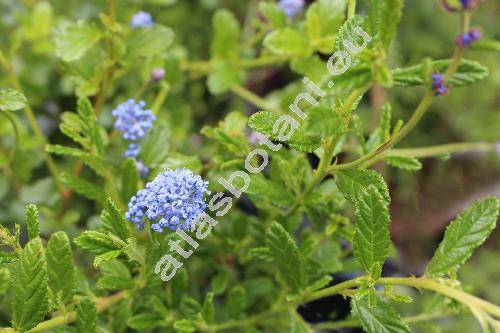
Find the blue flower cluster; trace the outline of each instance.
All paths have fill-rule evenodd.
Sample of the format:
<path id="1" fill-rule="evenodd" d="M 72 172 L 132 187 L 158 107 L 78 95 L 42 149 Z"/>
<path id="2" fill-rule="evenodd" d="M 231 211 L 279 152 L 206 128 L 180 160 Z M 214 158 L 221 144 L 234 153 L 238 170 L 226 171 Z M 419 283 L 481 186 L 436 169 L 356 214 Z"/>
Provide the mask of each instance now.
<path id="1" fill-rule="evenodd" d="M 133 28 L 145 27 L 149 27 L 153 26 L 153 21 L 152 17 L 149 13 L 142 11 L 140 11 L 133 15 L 133 16 L 130 22 L 130 26 Z"/>
<path id="2" fill-rule="evenodd" d="M 144 224 L 144 219 L 154 222 L 151 226 L 152 229 L 160 233 L 166 228 L 174 231 L 178 229 L 187 230 L 192 230 L 195 226 L 199 217 L 206 208 L 206 204 L 204 200 L 204 194 L 209 193 L 208 188 L 208 183 L 199 176 L 186 169 L 167 169 L 162 172 L 152 181 L 146 184 L 145 188 L 138 191 L 137 195 L 133 196 L 128 205 L 128 211 L 126 214 L 126 218 L 133 223 L 137 223 L 139 228 L 142 228 Z"/>
<path id="3" fill-rule="evenodd" d="M 305 4 L 303 0 L 280 0 L 278 4 L 278 5 L 284 12 L 286 16 L 290 17 L 294 17 L 302 12 Z"/>
<path id="4" fill-rule="evenodd" d="M 433 73 L 432 76 L 432 87 L 434 92 L 436 96 L 441 96 L 447 94 L 448 90 L 449 89 L 445 86 L 444 79 L 443 75 L 439 73 Z"/>
<path id="5" fill-rule="evenodd" d="M 467 32 L 465 32 L 456 37 L 455 42 L 456 45 L 463 48 L 468 46 L 474 42 L 479 40 L 482 38 L 482 34 L 480 30 L 476 28 L 472 28 Z"/>
<path id="6" fill-rule="evenodd" d="M 149 130 L 153 127 L 153 123 L 156 119 L 156 117 L 150 109 L 143 109 L 147 104 L 143 101 L 136 102 L 132 99 L 130 99 L 120 105 L 112 111 L 112 114 L 116 119 L 114 126 L 116 129 L 122 133 L 122 137 L 127 140 L 132 141 L 123 155 L 128 158 L 131 157 L 136 159 L 136 164 L 142 178 L 145 178 L 149 170 L 144 164 L 137 160 L 140 150 L 140 144 L 137 142 L 144 138 Z"/>

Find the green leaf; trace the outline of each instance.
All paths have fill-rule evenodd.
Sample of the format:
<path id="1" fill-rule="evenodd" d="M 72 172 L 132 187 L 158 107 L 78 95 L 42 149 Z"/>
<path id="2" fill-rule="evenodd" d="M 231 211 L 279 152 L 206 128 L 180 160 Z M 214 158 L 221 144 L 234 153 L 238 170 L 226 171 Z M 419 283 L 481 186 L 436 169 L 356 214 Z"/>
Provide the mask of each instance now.
<path id="1" fill-rule="evenodd" d="M 323 105 L 319 105 L 314 107 L 309 110 L 307 121 L 307 134 L 313 136 L 318 136 L 323 139 L 333 136 L 339 136 L 343 134 L 345 130 L 345 126 L 343 121 L 337 112 L 331 107 L 327 107 Z"/>
<path id="2" fill-rule="evenodd" d="M 130 198 L 135 195 L 138 189 L 139 185 L 140 177 L 139 172 L 137 168 L 135 160 L 132 158 L 128 158 L 123 164 L 122 168 L 121 179 L 121 196 L 124 202 L 129 202 Z"/>
<path id="3" fill-rule="evenodd" d="M 382 176 L 378 172 L 371 170 L 364 170 L 354 169 L 352 170 L 343 170 L 336 172 L 337 185 L 344 196 L 354 204 L 360 196 L 361 197 L 363 191 L 367 189 L 371 185 L 375 186 L 387 204 L 390 202 L 389 190 Z"/>
<path id="4" fill-rule="evenodd" d="M 129 289 L 134 287 L 134 282 L 131 277 L 131 273 L 126 265 L 120 261 L 116 259 L 111 259 L 111 260 L 102 262 L 100 266 L 103 276 L 98 280 L 96 285 L 98 289 L 115 290 Z"/>
<path id="5" fill-rule="evenodd" d="M 447 83 L 449 86 L 458 87 L 469 85 L 481 80 L 488 76 L 488 69 L 483 66 L 479 63 L 475 61 L 465 59 L 461 59 L 460 63 L 456 71 Z M 401 69 L 396 69 L 392 71 L 394 77 L 395 85 L 406 87 L 407 86 L 412 86 L 421 85 L 425 82 L 422 76 L 423 70 L 423 64 L 418 65 Z M 437 60 L 432 62 L 432 66 L 435 71 L 443 73 L 451 62 L 450 58 L 443 60 Z"/>
<path id="6" fill-rule="evenodd" d="M 409 171 L 416 171 L 421 170 L 422 166 L 421 162 L 417 159 L 413 157 L 409 156 L 388 156 L 390 157 L 385 157 L 384 160 L 390 165 L 398 168 L 401 169 Z"/>
<path id="7" fill-rule="evenodd" d="M 294 241 L 288 232 L 278 222 L 273 222 L 270 228 L 266 232 L 266 245 L 271 251 L 275 263 L 278 267 L 282 277 L 293 291 L 293 292 L 297 292 L 307 286 L 308 281 L 308 277 L 304 258 L 301 255 Z"/>
<path id="8" fill-rule="evenodd" d="M 90 199 L 95 200 L 99 202 L 104 202 L 105 194 L 101 188 L 86 180 L 82 178 L 69 173 L 63 172 L 60 176 L 61 181 L 65 184 L 71 188 L 76 192 Z"/>
<path id="9" fill-rule="evenodd" d="M 286 17 L 284 11 L 280 8 L 279 8 L 277 4 L 272 2 L 268 2 L 260 1 L 258 7 L 259 11 L 269 22 L 272 28 L 276 29 L 284 27 L 286 24 Z"/>
<path id="10" fill-rule="evenodd" d="M 12 291 L 13 298 L 12 303 L 12 323 L 15 330 L 22 332 L 26 331 L 36 326 L 45 316 L 48 310 L 47 270 L 47 266 L 41 240 L 40 238 L 35 238 L 28 243 L 21 252 L 19 259 L 15 264 Z"/>
<path id="11" fill-rule="evenodd" d="M 18 258 L 14 252 L 0 252 L 0 264 L 12 263 L 18 260 Z"/>
<path id="12" fill-rule="evenodd" d="M 380 23 L 379 39 L 385 49 L 388 49 L 391 41 L 396 33 L 398 24 L 399 24 L 402 15 L 402 11 L 404 0 L 382 0 L 380 8 Z"/>
<path id="13" fill-rule="evenodd" d="M 381 142 L 378 142 L 381 144 L 386 141 L 390 139 L 391 133 L 392 108 L 390 103 L 385 103 L 381 108 L 380 131 L 381 129 Z"/>
<path id="14" fill-rule="evenodd" d="M 38 217 L 38 209 L 36 205 L 32 204 L 31 204 L 26 207 L 26 225 L 27 223 L 28 236 L 30 240 L 34 239 L 40 235 L 40 225 Z"/>
<path id="15" fill-rule="evenodd" d="M 388 256 L 390 246 L 389 223 L 389 214 L 387 204 L 375 186 L 369 186 L 366 190 L 362 192 L 356 203 L 356 223 L 353 238 L 353 246 L 356 259 L 367 273 L 376 278 L 380 277 L 381 269 Z"/>
<path id="16" fill-rule="evenodd" d="M 217 59 L 236 59 L 238 55 L 238 51 L 240 35 L 240 25 L 234 14 L 230 11 L 226 9 L 218 9 L 215 13 L 212 20 L 212 24 L 214 31 L 214 35 L 211 46 L 211 50 L 212 58 Z"/>
<path id="17" fill-rule="evenodd" d="M 473 203 L 464 211 L 460 213 L 457 217 L 446 229 L 443 241 L 440 244 L 426 270 L 426 274 L 430 276 L 441 276 L 457 270 L 472 254 L 474 250 L 484 242 L 496 226 L 500 205 L 499 199 L 494 197 L 486 197 Z"/>
<path id="18" fill-rule="evenodd" d="M 96 231 L 85 231 L 78 237 L 74 241 L 77 246 L 92 253 L 101 254 L 111 251 L 120 250 L 120 246 L 115 243 L 111 237 L 103 233 Z"/>
<path id="19" fill-rule="evenodd" d="M 6 291 L 10 289 L 11 283 L 10 283 L 11 278 L 9 269 L 5 268 L 0 268 L 0 295 L 2 295 L 6 293 Z"/>
<path id="20" fill-rule="evenodd" d="M 149 330 L 159 326 L 163 323 L 164 319 L 161 315 L 154 313 L 142 313 L 129 318 L 127 321 L 127 325 L 132 328 L 138 330 Z"/>
<path id="21" fill-rule="evenodd" d="M 345 17 L 345 12 L 346 2 L 343 0 L 319 0 L 312 3 L 308 8 L 306 15 L 306 23 L 309 29 L 311 17 L 316 16 L 317 18 L 319 31 L 318 37 L 332 36 L 336 34 Z"/>
<path id="22" fill-rule="evenodd" d="M 359 27 L 363 27 L 363 23 L 364 21 L 363 17 L 358 15 L 354 15 L 346 20 L 343 25 L 339 28 L 335 42 L 335 51 L 341 51 L 345 50 L 344 42 L 348 42 L 351 41 L 355 44 L 354 37 L 356 36 L 355 29 Z"/>
<path id="23" fill-rule="evenodd" d="M 256 202 L 263 200 L 269 203 L 279 207 L 287 207 L 293 203 L 293 197 L 290 192 L 283 191 L 282 186 L 266 178 L 262 175 L 257 174 L 249 175 L 250 179 L 250 184 L 248 188 L 245 193 L 250 196 L 254 198 Z M 239 176 L 235 181 L 235 185 L 241 188 L 243 185 L 243 180 Z"/>
<path id="24" fill-rule="evenodd" d="M 241 84 L 245 79 L 244 72 L 234 67 L 229 63 L 224 62 L 220 62 L 215 65 L 212 69 L 207 79 L 207 85 L 210 92 L 215 95 L 220 94 L 229 90 L 232 86 Z"/>
<path id="25" fill-rule="evenodd" d="M 176 333 L 194 333 L 196 330 L 196 324 L 190 320 L 186 319 L 182 319 L 175 322 L 174 321 L 173 328 L 174 328 Z"/>
<path id="26" fill-rule="evenodd" d="M 475 42 L 470 45 L 470 49 L 476 51 L 493 51 L 500 52 L 500 41 L 498 40 L 484 38 L 480 40 Z"/>
<path id="27" fill-rule="evenodd" d="M 153 129 L 149 131 L 145 138 L 142 140 L 140 153 L 139 154 L 139 160 L 143 162 L 147 167 L 153 167 L 160 163 L 167 157 L 169 153 L 170 141 L 170 129 L 166 123 L 159 121 L 154 127 Z"/>
<path id="28" fill-rule="evenodd" d="M 95 333 L 97 332 L 96 328 L 97 312 L 96 306 L 93 300 L 89 296 L 81 299 L 79 304 L 77 308 L 76 327 L 76 333 Z"/>
<path id="29" fill-rule="evenodd" d="M 92 23 L 84 21 L 79 21 L 76 23 L 70 24 L 62 28 L 56 33 L 55 40 L 56 52 L 57 56 L 68 62 L 74 61 L 80 59 L 92 46 L 95 43 L 102 37 L 102 34 L 98 28 Z"/>
<path id="30" fill-rule="evenodd" d="M 210 292 L 206 294 L 202 308 L 202 316 L 206 323 L 211 324 L 215 322 L 215 309 L 213 301 L 214 297 L 214 292 Z"/>
<path id="31" fill-rule="evenodd" d="M 65 304 L 71 301 L 76 289 L 76 282 L 74 268 L 73 255 L 69 239 L 65 232 L 60 231 L 51 235 L 50 239 L 48 243 L 46 252 L 48 271 L 48 284 L 54 295 L 61 293 L 62 300 Z"/>
<path id="32" fill-rule="evenodd" d="M 163 54 L 174 40 L 174 34 L 171 29 L 156 23 L 153 27 L 145 29 L 136 29 L 133 34 L 128 40 L 125 61 L 130 62 L 141 57 L 152 57 Z"/>
<path id="33" fill-rule="evenodd" d="M 24 108 L 27 104 L 27 98 L 21 93 L 15 90 L 11 89 L 2 89 L 0 92 L 0 110 L 7 111 L 15 111 Z"/>
<path id="34" fill-rule="evenodd" d="M 256 131 L 266 135 L 274 140 L 279 141 L 278 133 L 273 133 L 273 127 L 281 115 L 266 111 L 262 111 L 253 114 L 249 119 L 249 126 Z M 288 140 L 282 142 L 297 150 L 307 152 L 312 152 L 320 146 L 320 141 L 318 137 L 311 137 L 306 134 L 304 129 L 299 125 Z"/>
<path id="35" fill-rule="evenodd" d="M 115 259 L 120 256 L 123 252 L 122 250 L 114 250 L 99 255 L 95 257 L 93 265 L 97 268 L 98 267 L 104 262 L 114 259 Z"/>
<path id="36" fill-rule="evenodd" d="M 360 300 L 357 296 L 351 299 L 352 315 L 358 318 L 365 332 L 370 333 L 411 333 L 411 331 L 407 324 L 401 319 L 399 314 L 386 302 L 379 298 L 377 300 L 376 306 L 370 306 L 365 297 Z"/>
<path id="37" fill-rule="evenodd" d="M 107 170 L 109 170 L 109 165 L 100 157 L 83 151 L 79 149 L 57 145 L 46 145 L 46 151 L 53 154 L 70 156 L 75 157 L 91 168 L 98 174 L 102 176 L 106 174 Z"/>
<path id="38" fill-rule="evenodd" d="M 122 213 L 111 199 L 108 198 L 104 209 L 101 214 L 101 224 L 104 230 L 108 231 L 119 237 L 122 240 L 126 242 L 130 236 L 130 232 L 128 227 L 128 223 L 125 219 Z"/>
<path id="39" fill-rule="evenodd" d="M 246 306 L 246 290 L 241 286 L 234 286 L 229 292 L 225 308 L 227 312 L 230 317 L 236 319 L 241 317 L 244 313 Z"/>
<path id="40" fill-rule="evenodd" d="M 263 42 L 264 46 L 268 49 L 273 53 L 278 55 L 295 56 L 301 56 L 308 57 L 311 53 L 311 49 L 308 39 L 295 30 L 290 28 L 282 28 L 277 30 L 276 30 L 267 35 Z"/>

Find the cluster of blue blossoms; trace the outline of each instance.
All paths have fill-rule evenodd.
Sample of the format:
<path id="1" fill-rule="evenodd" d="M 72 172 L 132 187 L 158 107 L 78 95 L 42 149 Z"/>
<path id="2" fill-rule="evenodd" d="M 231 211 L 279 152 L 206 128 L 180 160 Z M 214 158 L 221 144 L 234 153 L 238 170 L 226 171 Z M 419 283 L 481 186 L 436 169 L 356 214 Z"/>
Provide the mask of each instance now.
<path id="1" fill-rule="evenodd" d="M 149 27 L 153 26 L 153 21 L 152 17 L 149 13 L 142 11 L 140 11 L 133 15 L 133 16 L 130 22 L 130 26 L 133 28 L 145 27 Z"/>
<path id="2" fill-rule="evenodd" d="M 193 230 L 200 216 L 206 208 L 206 204 L 204 200 L 204 194 L 209 193 L 208 188 L 208 183 L 199 176 L 186 169 L 179 169 L 173 170 L 167 169 L 162 172 L 152 181 L 146 184 L 145 188 L 138 191 L 137 195 L 132 197 L 128 205 L 128 210 L 125 216 L 130 222 L 137 223 L 140 230 L 144 225 L 144 218 L 152 222 L 151 228 L 160 234 L 165 227 L 173 231 L 180 229 L 188 231 Z"/>
<path id="3" fill-rule="evenodd" d="M 479 40 L 482 38 L 482 34 L 480 30 L 476 28 L 472 28 L 467 32 L 465 32 L 456 37 L 455 42 L 456 45 L 463 48 L 468 46 L 474 42 Z"/>
<path id="4" fill-rule="evenodd" d="M 294 17 L 301 13 L 303 11 L 304 5 L 305 5 L 304 0 L 280 0 L 278 4 L 278 5 L 284 12 L 286 16 L 290 17 Z"/>
<path id="5" fill-rule="evenodd" d="M 149 130 L 153 127 L 153 123 L 156 119 L 156 117 L 151 110 L 143 108 L 147 105 L 143 100 L 136 103 L 134 99 L 130 99 L 120 105 L 112 111 L 112 114 L 116 119 L 114 126 L 116 130 L 120 131 L 122 133 L 122 137 L 126 140 L 132 141 L 123 155 L 128 158 L 131 157 L 135 159 L 138 168 L 143 178 L 147 175 L 149 169 L 137 160 L 140 150 L 140 145 L 138 142 L 144 138 Z"/>
<path id="6" fill-rule="evenodd" d="M 436 96 L 441 96 L 447 94 L 448 90 L 449 89 L 445 86 L 444 79 L 443 75 L 439 73 L 433 73 L 432 76 L 432 87 L 434 92 Z"/>

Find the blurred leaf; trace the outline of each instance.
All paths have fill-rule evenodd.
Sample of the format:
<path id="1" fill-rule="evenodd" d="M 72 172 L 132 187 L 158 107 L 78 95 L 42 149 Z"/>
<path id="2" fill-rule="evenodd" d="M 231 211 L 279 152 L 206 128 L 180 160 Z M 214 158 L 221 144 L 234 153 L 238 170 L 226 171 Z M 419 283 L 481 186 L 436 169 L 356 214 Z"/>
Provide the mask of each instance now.
<path id="1" fill-rule="evenodd" d="M 148 330 L 152 329 L 161 325 L 164 319 L 161 315 L 154 313 L 144 313 L 136 315 L 127 319 L 127 325 L 132 328 L 138 330 Z"/>
<path id="2" fill-rule="evenodd" d="M 421 169 L 422 165 L 419 160 L 413 157 L 409 156 L 388 156 L 390 157 L 385 157 L 384 160 L 390 165 L 398 168 L 401 169 L 409 171 L 417 171 Z"/>
<path id="3" fill-rule="evenodd" d="M 206 323 L 211 324 L 215 322 L 215 309 L 213 301 L 214 297 L 214 292 L 210 292 L 206 294 L 203 305 L 202 310 L 202 316 Z"/>
<path id="4" fill-rule="evenodd" d="M 166 51 L 169 46 L 173 43 L 174 38 L 174 34 L 171 29 L 156 23 L 153 27 L 144 29 L 136 29 L 130 38 L 128 38 L 126 55 L 124 59 L 125 61 L 130 62 L 141 57 L 153 57 L 161 54 Z"/>
<path id="5" fill-rule="evenodd" d="M 0 110 L 9 111 L 15 111 L 24 108 L 27 104 L 27 100 L 25 96 L 21 93 L 15 90 L 11 89 L 2 89 L 0 92 Z"/>
<path id="6" fill-rule="evenodd" d="M 489 196 L 481 199 L 473 203 L 464 211 L 460 213 L 457 217 L 447 228 L 443 239 L 430 262 L 425 273 L 430 276 L 441 276 L 457 270 L 472 254 L 474 250 L 484 242 L 496 226 L 499 212 L 500 203 L 498 198 Z"/>
<path id="7" fill-rule="evenodd" d="M 375 186 L 369 186 L 365 191 L 361 192 L 356 202 L 356 221 L 353 239 L 353 245 L 355 256 L 357 260 L 366 272 L 376 279 L 380 277 L 382 266 L 387 258 L 389 253 L 390 242 L 389 227 L 389 216 L 387 204 Z"/>
<path id="8" fill-rule="evenodd" d="M 109 166 L 102 158 L 83 151 L 79 149 L 57 145 L 46 145 L 46 151 L 53 154 L 70 156 L 75 157 L 91 168 L 98 174 L 102 176 L 106 174 L 106 173 L 109 168 Z"/>
<path id="9" fill-rule="evenodd" d="M 493 51 L 500 52 L 500 42 L 499 40 L 489 39 L 483 38 L 482 40 L 476 41 L 470 45 L 470 49 L 472 50 L 479 51 Z"/>
<path id="10" fill-rule="evenodd" d="M 69 24 L 59 29 L 55 36 L 56 54 L 65 61 L 70 62 L 80 59 L 92 46 L 95 43 L 103 36 L 99 29 L 92 23 L 80 20 L 76 23 Z"/>
<path id="11" fill-rule="evenodd" d="M 269 203 L 279 207 L 287 207 L 293 203 L 293 197 L 290 192 L 283 191 L 282 187 L 278 184 L 268 179 L 261 175 L 257 174 L 249 175 L 250 179 L 250 183 L 248 188 L 245 193 L 253 197 L 257 201 L 263 200 Z M 236 186 L 241 188 L 243 186 L 243 182 L 239 176 L 234 182 Z"/>
<path id="12" fill-rule="evenodd" d="M 276 30 L 267 35 L 263 42 L 264 46 L 268 49 L 275 54 L 279 55 L 292 56 L 309 56 L 311 53 L 311 49 L 307 38 L 295 30 L 290 28 L 282 28 L 277 30 Z"/>
<path id="13" fill-rule="evenodd" d="M 19 259 L 15 264 L 12 291 L 12 323 L 15 330 L 24 332 L 36 326 L 45 316 L 48 310 L 47 270 L 47 266 L 41 240 L 40 238 L 36 238 L 27 243 L 21 252 Z"/>
<path id="14" fill-rule="evenodd" d="M 222 62 L 215 65 L 208 76 L 207 83 L 209 90 L 212 94 L 219 94 L 225 92 L 235 85 L 239 85 L 243 83 L 244 77 L 244 72 L 234 67 L 230 63 Z"/>
<path id="15" fill-rule="evenodd" d="M 61 293 L 62 301 L 66 303 L 70 302 L 76 290 L 76 284 L 74 268 L 73 255 L 69 239 L 65 232 L 60 231 L 51 235 L 50 239 L 47 246 L 47 253 L 46 253 L 48 269 L 48 283 L 54 295 Z"/>
<path id="16" fill-rule="evenodd" d="M 306 14 L 306 24 L 309 28 L 310 21 L 313 16 L 316 16 L 318 21 L 319 27 L 319 33 L 318 37 L 324 37 L 330 35 L 335 35 L 338 29 L 342 23 L 345 17 L 345 13 L 346 3 L 344 0 L 319 0 L 312 3 L 308 8 Z"/>
<path id="17" fill-rule="evenodd" d="M 404 0 L 382 0 L 380 7 L 380 18 L 379 23 L 380 25 L 379 38 L 384 48 L 388 49 L 391 41 L 396 33 L 398 25 L 402 15 L 402 11 Z"/>
<path id="18" fill-rule="evenodd" d="M 236 319 L 241 317 L 244 313 L 246 306 L 246 290 L 241 286 L 235 286 L 230 290 L 227 298 L 227 302 L 225 306 L 227 312 L 230 317 Z"/>
<path id="19" fill-rule="evenodd" d="M 90 199 L 95 200 L 99 202 L 104 202 L 105 194 L 101 188 L 86 180 L 80 177 L 78 177 L 72 174 L 63 172 L 60 176 L 61 181 L 72 189 L 76 192 Z"/>
<path id="20" fill-rule="evenodd" d="M 284 12 L 276 3 L 265 1 L 260 1 L 258 7 L 259 11 L 269 22 L 271 26 L 275 29 L 284 27 L 286 24 L 286 17 Z"/>
<path id="21" fill-rule="evenodd" d="M 226 9 L 218 9 L 213 16 L 212 24 L 214 31 L 214 35 L 211 46 L 211 50 L 212 58 L 217 59 L 236 59 L 238 55 L 239 42 L 240 36 L 240 26 L 234 14 L 230 11 Z"/>
<path id="22" fill-rule="evenodd" d="M 377 300 L 377 304 L 373 307 L 369 305 L 365 298 L 355 297 L 351 299 L 352 314 L 359 319 L 365 332 L 370 333 L 410 333 L 411 331 L 407 324 L 402 321 L 398 313 L 386 302 L 379 298 Z"/>
<path id="23" fill-rule="evenodd" d="M 187 319 L 184 319 L 174 322 L 173 327 L 174 328 L 176 333 L 194 333 L 196 330 L 196 324 L 192 321 Z"/>
<path id="24" fill-rule="evenodd" d="M 93 300 L 89 296 L 81 299 L 79 304 L 77 308 L 76 325 L 76 333 L 95 333 L 97 332 L 96 328 L 97 312 L 96 306 Z"/>

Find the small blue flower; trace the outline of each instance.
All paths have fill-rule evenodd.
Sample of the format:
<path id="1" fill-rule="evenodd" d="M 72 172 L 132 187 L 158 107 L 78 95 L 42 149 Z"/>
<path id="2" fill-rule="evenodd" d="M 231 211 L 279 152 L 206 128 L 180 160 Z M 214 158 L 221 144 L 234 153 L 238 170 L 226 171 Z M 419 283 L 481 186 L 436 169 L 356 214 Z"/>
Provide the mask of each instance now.
<path id="1" fill-rule="evenodd" d="M 436 96 L 441 96 L 447 94 L 448 90 L 444 83 L 444 78 L 442 74 L 438 73 L 433 73 L 432 76 L 432 87 L 434 92 Z"/>
<path id="2" fill-rule="evenodd" d="M 125 151 L 124 156 L 127 158 L 131 157 L 135 158 L 138 157 L 140 150 L 140 145 L 136 143 L 130 143 L 127 150 Z"/>
<path id="3" fill-rule="evenodd" d="M 112 111 L 112 115 L 116 117 L 115 128 L 122 133 L 122 137 L 127 140 L 136 141 L 144 138 L 148 130 L 151 129 L 156 118 L 152 111 L 144 109 L 146 103 L 142 101 L 137 103 L 132 99 L 130 99 L 120 105 Z"/>
<path id="4" fill-rule="evenodd" d="M 456 45 L 463 48 L 466 47 L 470 46 L 473 42 L 480 40 L 482 38 L 482 34 L 480 30 L 476 28 L 472 28 L 467 32 L 465 32 L 456 37 L 455 42 Z"/>
<path id="5" fill-rule="evenodd" d="M 278 5 L 284 12 L 286 16 L 290 17 L 294 17 L 302 12 L 305 4 L 303 0 L 280 0 L 278 4 Z"/>
<path id="6" fill-rule="evenodd" d="M 140 177 L 143 179 L 145 179 L 147 176 L 149 172 L 149 168 L 142 163 L 141 161 L 137 160 L 136 161 L 136 166 L 139 172 Z"/>
<path id="7" fill-rule="evenodd" d="M 208 187 L 208 183 L 199 176 L 186 169 L 167 169 L 162 172 L 152 181 L 147 183 L 144 189 L 138 191 L 136 195 L 132 197 L 128 205 L 128 211 L 125 216 L 130 221 L 138 224 L 139 229 L 143 227 L 145 220 L 152 221 L 151 228 L 157 232 L 161 233 L 165 227 L 173 231 L 178 229 L 187 230 L 192 230 L 206 207 L 206 204 L 203 197 L 205 193 L 209 194 Z"/>
<path id="8" fill-rule="evenodd" d="M 154 24 L 152 17 L 149 13 L 142 11 L 140 11 L 133 15 L 133 16 L 130 22 L 130 26 L 133 28 L 144 27 L 150 27 Z"/>

